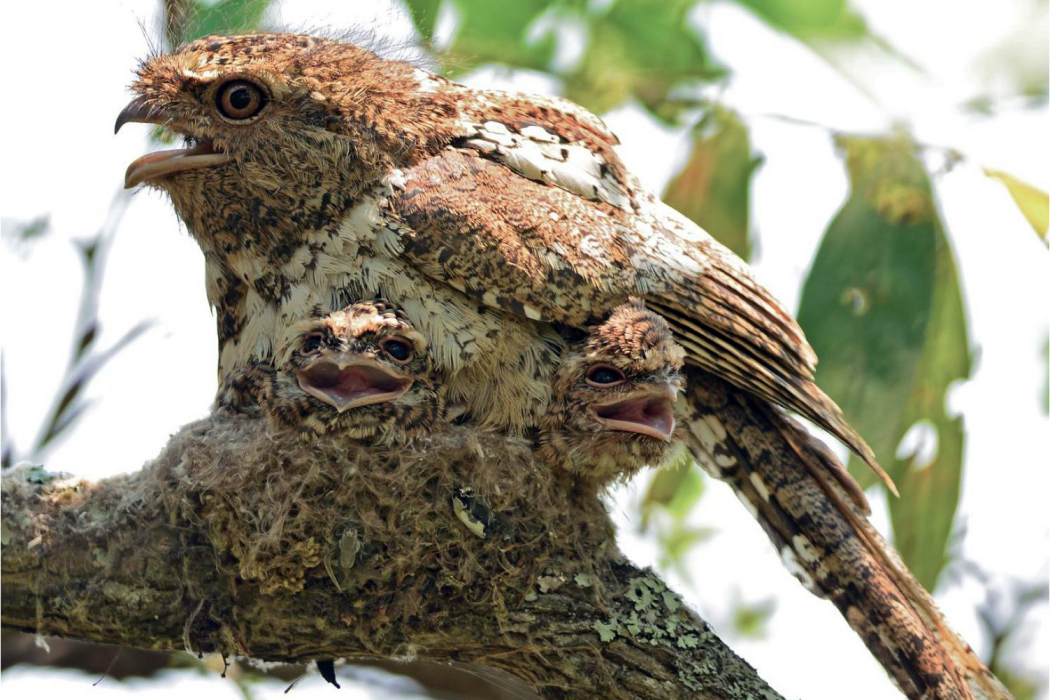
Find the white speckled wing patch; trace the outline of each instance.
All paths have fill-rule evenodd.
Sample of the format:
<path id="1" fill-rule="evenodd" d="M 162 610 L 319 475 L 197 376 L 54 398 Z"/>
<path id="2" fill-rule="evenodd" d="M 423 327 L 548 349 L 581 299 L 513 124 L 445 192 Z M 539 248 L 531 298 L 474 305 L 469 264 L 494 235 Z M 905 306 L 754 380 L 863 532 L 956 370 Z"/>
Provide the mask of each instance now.
<path id="1" fill-rule="evenodd" d="M 513 132 L 504 124 L 492 120 L 481 124 L 463 124 L 467 136 L 466 145 L 502 163 L 523 176 L 533 180 L 556 186 L 590 200 L 604 202 L 633 213 L 633 208 L 629 194 L 614 177 L 603 157 L 580 143 L 566 143 L 557 135 L 539 126 L 533 125 L 522 128 L 520 132 Z"/>

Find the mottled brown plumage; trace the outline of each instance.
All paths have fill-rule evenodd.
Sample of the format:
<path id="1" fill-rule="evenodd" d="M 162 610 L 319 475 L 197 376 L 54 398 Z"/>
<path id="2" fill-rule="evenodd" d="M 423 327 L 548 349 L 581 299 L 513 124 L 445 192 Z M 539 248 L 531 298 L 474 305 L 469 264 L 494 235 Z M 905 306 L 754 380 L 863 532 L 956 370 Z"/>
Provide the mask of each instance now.
<path id="1" fill-rule="evenodd" d="M 690 371 L 682 403 L 683 421 L 703 428 L 686 433 L 691 450 L 704 467 L 729 484 L 761 524 L 780 553 L 785 566 L 814 594 L 832 601 L 908 698 L 1003 698 L 1010 697 L 971 650 L 949 628 L 930 597 L 913 578 L 890 547 L 867 521 L 866 514 L 838 479 L 827 479 L 813 489 L 811 463 L 823 464 L 829 473 L 843 468 L 825 447 L 811 438 L 801 426 L 772 407 L 709 373 Z"/>
<path id="2" fill-rule="evenodd" d="M 682 385 L 681 373 L 685 351 L 675 342 L 667 322 L 638 303 L 617 308 L 607 320 L 566 351 L 554 376 L 550 409 L 540 420 L 539 455 L 545 464 L 573 472 L 594 485 L 604 485 L 616 479 L 627 479 L 644 466 L 661 467 L 674 452 L 674 401 Z"/>
<path id="3" fill-rule="evenodd" d="M 617 140 L 596 117 L 566 101 L 470 90 L 397 61 L 386 61 L 350 44 L 303 36 L 206 37 L 144 64 L 134 88 L 140 96 L 119 119 L 160 122 L 191 137 L 200 168 L 185 158 L 149 158 L 128 168 L 129 184 L 145 180 L 164 189 L 207 254 L 209 297 L 219 314 L 220 373 L 269 356 L 280 330 L 318 303 L 331 307 L 374 294 L 420 301 L 405 311 L 438 348 L 453 392 L 463 396 L 474 419 L 517 430 L 533 423 L 544 407 L 550 357 L 534 328 L 521 328 L 521 318 L 581 326 L 597 323 L 631 296 L 642 296 L 671 323 L 692 362 L 768 399 L 801 412 L 840 437 L 874 465 L 872 453 L 812 380 L 814 357 L 799 327 L 729 251 L 644 190 L 629 176 L 613 150 Z M 249 82 L 260 96 L 258 114 L 236 121 L 221 111 L 223 92 L 235 82 Z M 471 298 L 492 310 L 479 314 Z"/>
<path id="4" fill-rule="evenodd" d="M 616 139 L 595 116 L 563 100 L 471 89 L 345 43 L 302 35 L 207 37 L 144 63 L 133 89 L 138 95 L 117 120 L 163 123 L 189 138 L 189 150 L 144 157 L 128 168 L 127 185 L 146 182 L 165 191 L 205 253 L 208 296 L 218 315 L 221 376 L 271 359 L 283 333 L 316 305 L 337 309 L 354 299 L 383 296 L 397 301 L 414 327 L 428 339 L 451 399 L 477 424 L 520 433 L 536 426 L 548 407 L 552 374 L 564 345 L 554 325 L 586 329 L 635 296 L 666 319 L 685 354 L 687 384 L 712 378 L 750 407 L 740 420 L 733 403 L 712 404 L 691 389 L 684 407 L 683 438 L 708 472 L 727 481 L 749 503 L 776 545 L 810 561 L 825 593 L 841 574 L 857 591 L 844 613 L 894 676 L 916 674 L 904 687 L 914 699 L 969 697 L 960 674 L 978 697 L 1002 697 L 973 670 L 981 664 L 951 632 L 905 568 L 892 566 L 893 551 L 866 533 L 862 496 L 838 463 L 818 457 L 813 439 L 780 414 L 778 405 L 806 416 L 843 441 L 881 473 L 869 448 L 813 380 L 814 355 L 794 319 L 753 279 L 746 265 L 685 218 L 642 189 L 615 154 Z M 842 549 L 863 552 L 878 577 L 847 570 L 860 561 L 820 550 L 819 537 L 785 538 L 780 533 L 839 522 Z M 903 600 L 897 617 L 883 615 L 875 601 Z M 776 490 L 786 474 L 793 474 L 792 489 Z M 766 440 L 792 449 L 762 450 Z M 957 674 L 925 671 L 953 667 Z"/>
<path id="5" fill-rule="evenodd" d="M 341 308 L 354 300 L 379 296 L 396 300 L 415 327 L 427 337 L 436 364 L 446 372 L 450 401 L 464 405 L 479 425 L 524 432 L 546 408 L 550 375 L 562 343 L 558 335 L 545 326 L 479 304 L 400 256 L 403 226 L 391 218 L 388 204 L 397 170 L 438 152 L 451 141 L 456 99 L 434 97 L 422 82 L 445 83 L 403 63 L 379 61 L 373 54 L 350 45 L 304 36 L 208 37 L 146 62 L 133 89 L 140 95 L 117 120 L 159 122 L 186 136 L 190 149 L 146 156 L 128 168 L 128 185 L 142 181 L 165 190 L 205 254 L 207 294 L 216 311 L 220 353 L 220 379 L 255 362 L 269 363 L 286 327 L 308 316 L 313 307 Z M 237 123 L 223 116 L 218 107 L 222 87 L 248 78 L 267 95 L 260 116 Z M 418 86 L 410 95 L 404 91 L 409 84 Z"/>
<path id="6" fill-rule="evenodd" d="M 388 301 L 359 302 L 333 313 L 315 312 L 315 317 L 292 325 L 277 350 L 276 368 L 257 365 L 232 374 L 219 392 L 218 407 L 231 412 L 251 412 L 256 405 L 277 429 L 299 431 L 306 440 L 315 435 L 343 435 L 350 439 L 397 444 L 437 429 L 444 421 L 445 407 L 440 381 L 424 337 L 414 329 L 401 312 Z"/>

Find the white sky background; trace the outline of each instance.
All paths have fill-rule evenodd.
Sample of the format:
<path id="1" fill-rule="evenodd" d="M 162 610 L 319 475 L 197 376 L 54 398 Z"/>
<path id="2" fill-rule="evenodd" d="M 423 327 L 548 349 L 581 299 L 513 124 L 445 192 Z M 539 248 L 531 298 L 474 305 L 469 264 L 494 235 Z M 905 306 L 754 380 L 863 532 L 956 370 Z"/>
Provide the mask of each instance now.
<path id="1" fill-rule="evenodd" d="M 957 527 L 967 530 L 960 554 L 1003 580 L 1046 576 L 1049 527 L 1047 419 L 1041 411 L 1050 257 L 1001 186 L 981 175 L 980 164 L 1002 169 L 1046 189 L 1050 181 L 1048 113 L 1007 112 L 993 118 L 965 117 L 954 107 L 982 90 L 976 67 L 981 56 L 1023 25 L 1046 38 L 1046 14 L 1032 22 L 1025 0 L 958 4 L 949 0 L 866 0 L 857 3 L 873 27 L 929 71 L 926 77 L 902 70 L 883 71 L 875 90 L 883 106 L 877 107 L 822 61 L 731 5 L 714 3 L 697 11 L 714 53 L 736 71 L 724 100 L 750 118 L 754 143 L 767 159 L 755 179 L 753 215 L 759 238 L 757 276 L 790 308 L 796 308 L 802 280 L 825 227 L 846 196 L 847 184 L 827 130 L 784 122 L 769 115 L 800 118 L 841 130 L 872 132 L 906 119 L 922 141 L 953 146 L 973 158 L 937 182 L 943 214 L 959 260 L 977 360 L 973 380 L 951 393 L 950 406 L 964 414 L 968 431 L 965 476 Z M 129 126 L 114 138 L 111 124 L 129 97 L 125 89 L 156 28 L 157 2 L 4 3 L 0 32 L 4 83 L 2 209 L 5 223 L 50 214 L 53 233 L 24 252 L 0 245 L 3 347 L 10 435 L 23 448 L 30 444 L 65 366 L 81 280 L 79 263 L 70 241 L 96 232 L 127 165 L 146 148 L 146 127 Z M 96 478 L 134 469 L 157 453 L 171 431 L 206 412 L 214 389 L 216 356 L 214 322 L 205 302 L 202 257 L 161 195 L 140 192 L 129 209 L 110 257 L 101 303 L 104 343 L 112 342 L 139 320 L 153 317 L 158 325 L 102 371 L 89 392 L 96 406 L 47 460 L 47 467 Z M 841 698 L 844 685 L 858 699 L 899 697 L 883 672 L 831 605 L 809 596 L 783 569 L 764 535 L 725 487 L 714 485 L 690 523 L 718 530 L 689 560 L 689 582 L 669 571 L 668 578 L 785 697 Z M 54 698 L 81 691 L 99 699 L 148 692 L 151 697 L 236 697 L 232 683 L 178 673 L 147 684 L 124 685 L 71 673 L 18 669 L 1 677 L 10 697 Z M 640 108 L 625 106 L 606 116 L 624 143 L 620 154 L 649 187 L 660 190 L 684 158 L 685 134 L 656 126 Z M 387 1 L 285 0 L 278 15 L 289 27 L 374 25 L 381 34 L 411 38 L 409 21 Z M 985 594 L 975 585 L 953 585 L 947 577 L 937 595 L 950 620 L 979 651 L 986 648 L 973 611 Z M 632 523 L 644 478 L 617 493 L 614 509 L 624 551 L 639 564 L 655 564 L 656 547 Z M 729 615 L 734 601 L 778 603 L 763 640 L 732 638 Z M 1045 604 L 1031 618 L 1017 655 L 1032 673 L 1046 677 L 1050 628 Z M 473 83 L 535 91 L 558 90 L 547 77 L 491 69 L 470 78 Z M 367 682 L 343 691 L 341 697 L 386 697 Z M 259 697 L 276 697 L 284 688 L 276 682 L 260 688 Z M 296 692 L 312 692 L 322 681 L 306 678 Z"/>

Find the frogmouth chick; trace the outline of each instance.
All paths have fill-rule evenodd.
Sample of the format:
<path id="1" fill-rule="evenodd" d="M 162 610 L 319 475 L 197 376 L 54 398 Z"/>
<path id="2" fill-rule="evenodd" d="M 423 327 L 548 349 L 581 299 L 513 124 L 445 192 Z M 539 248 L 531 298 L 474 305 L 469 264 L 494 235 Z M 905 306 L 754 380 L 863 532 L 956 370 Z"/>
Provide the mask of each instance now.
<path id="1" fill-rule="evenodd" d="M 314 317 L 291 325 L 275 354 L 275 369 L 257 365 L 228 379 L 220 395 L 220 405 L 232 403 L 231 395 L 240 403 L 256 402 L 275 428 L 297 430 L 307 440 L 316 435 L 340 435 L 361 440 L 396 443 L 424 434 L 444 420 L 446 402 L 424 336 L 414 329 L 397 307 L 383 299 L 358 303 L 328 314 L 316 310 Z"/>
<path id="2" fill-rule="evenodd" d="M 681 374 L 685 352 L 675 341 L 666 321 L 636 301 L 616 308 L 606 321 L 592 329 L 588 335 L 566 351 L 553 379 L 551 406 L 540 422 L 539 453 L 545 463 L 569 470 L 600 485 L 631 476 L 645 465 L 660 466 L 674 454 L 675 430 L 674 405 L 677 394 L 684 384 Z"/>

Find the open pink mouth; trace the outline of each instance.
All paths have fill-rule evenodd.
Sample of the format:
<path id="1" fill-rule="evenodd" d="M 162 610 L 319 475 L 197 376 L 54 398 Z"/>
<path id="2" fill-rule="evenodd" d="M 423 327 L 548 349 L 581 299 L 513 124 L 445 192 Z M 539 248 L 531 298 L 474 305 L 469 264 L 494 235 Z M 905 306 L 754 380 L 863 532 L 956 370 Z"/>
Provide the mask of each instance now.
<path id="1" fill-rule="evenodd" d="M 298 383 L 304 391 L 329 404 L 341 413 L 352 408 L 391 401 L 403 395 L 412 385 L 411 379 L 393 373 L 373 363 L 359 359 L 345 363 L 322 358 L 298 373 Z"/>
<path id="2" fill-rule="evenodd" d="M 230 160 L 228 155 L 215 151 L 211 139 L 206 139 L 191 148 L 164 150 L 147 154 L 133 161 L 126 170 L 125 179 L 125 188 L 129 189 L 145 181 L 172 173 L 224 164 Z"/>
<path id="3" fill-rule="evenodd" d="M 675 427 L 673 404 L 674 400 L 674 391 L 668 386 L 668 391 L 659 393 L 647 392 L 635 395 L 616 402 L 592 407 L 599 421 L 614 430 L 637 433 L 667 442 L 671 441 Z"/>

